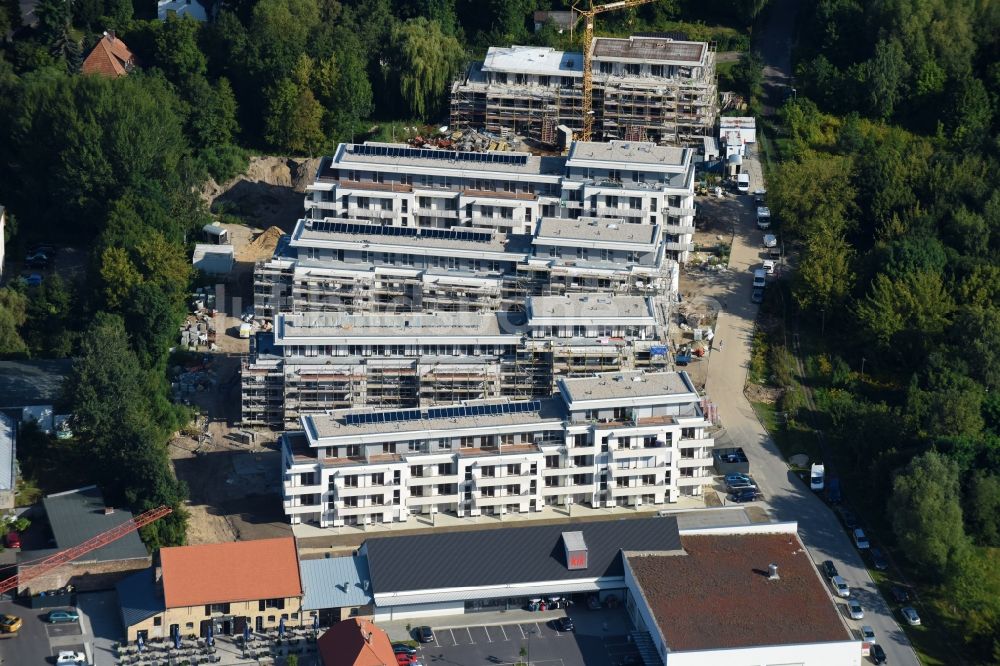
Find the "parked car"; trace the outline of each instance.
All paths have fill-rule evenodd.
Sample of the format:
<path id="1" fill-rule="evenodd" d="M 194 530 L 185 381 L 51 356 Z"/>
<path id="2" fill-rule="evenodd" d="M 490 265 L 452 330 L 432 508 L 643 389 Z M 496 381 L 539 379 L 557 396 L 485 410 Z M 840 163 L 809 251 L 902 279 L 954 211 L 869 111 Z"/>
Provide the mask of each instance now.
<path id="1" fill-rule="evenodd" d="M 827 500 L 832 504 L 839 504 L 842 498 L 840 481 L 838 477 L 831 475 L 827 481 L 826 490 Z"/>
<path id="2" fill-rule="evenodd" d="M 849 599 L 847 604 L 850 617 L 855 620 L 860 620 L 864 618 L 864 611 L 859 601 L 855 599 Z"/>
<path id="3" fill-rule="evenodd" d="M 757 211 L 757 224 L 760 229 L 766 229 L 770 227 L 771 214 L 769 208 L 758 204 Z"/>
<path id="4" fill-rule="evenodd" d="M 393 646 L 394 653 L 398 654 L 402 654 L 413 655 L 417 654 L 417 649 L 409 644 L 401 643 L 394 643 Z"/>
<path id="5" fill-rule="evenodd" d="M 840 512 L 842 518 L 845 525 L 849 530 L 853 530 L 858 527 L 858 522 L 856 516 L 849 509 L 841 507 Z"/>
<path id="6" fill-rule="evenodd" d="M 764 204 L 765 200 L 766 190 L 762 189 L 756 189 L 753 193 L 755 205 L 760 206 Z"/>
<path id="7" fill-rule="evenodd" d="M 763 237 L 763 244 L 765 248 L 773 248 L 777 246 L 777 237 L 773 234 L 765 234 Z"/>
<path id="8" fill-rule="evenodd" d="M 905 588 L 901 586 L 897 585 L 893 585 L 890 591 L 892 595 L 896 602 L 902 604 L 910 600 L 909 591 Z"/>
<path id="9" fill-rule="evenodd" d="M 60 651 L 57 656 L 56 662 L 57 666 L 86 666 L 87 663 L 86 656 L 83 652 L 73 651 Z"/>
<path id="10" fill-rule="evenodd" d="M 811 466 L 810 473 L 810 488 L 814 491 L 821 491 L 824 489 L 825 475 L 825 466 L 820 463 L 815 463 Z"/>
<path id="11" fill-rule="evenodd" d="M 49 258 L 43 255 L 36 255 L 25 259 L 25 266 L 31 268 L 47 268 L 49 265 Z"/>
<path id="12" fill-rule="evenodd" d="M 838 575 L 831 578 L 830 580 L 832 588 L 834 589 L 838 596 L 845 598 L 850 597 L 850 589 L 845 579 Z"/>
<path id="13" fill-rule="evenodd" d="M 870 548 L 870 544 L 862 528 L 856 528 L 853 533 L 855 543 L 858 549 L 865 550 Z"/>
<path id="14" fill-rule="evenodd" d="M 21 628 L 23 623 L 21 618 L 14 615 L 7 614 L 0 617 L 0 630 L 4 633 L 15 633 Z"/>
<path id="15" fill-rule="evenodd" d="M 602 607 L 601 601 L 597 595 L 589 595 L 587 598 L 587 606 L 589 610 L 600 610 Z"/>
<path id="16" fill-rule="evenodd" d="M 753 289 L 751 296 L 751 302 L 755 304 L 759 304 L 763 302 L 764 292 L 764 288 L 757 287 Z"/>
<path id="17" fill-rule="evenodd" d="M 422 643 L 427 643 L 434 642 L 435 638 L 432 629 L 428 626 L 420 626 L 416 628 L 416 633 L 418 640 Z"/>
<path id="18" fill-rule="evenodd" d="M 874 631 L 872 627 L 868 625 L 861 626 L 862 641 L 873 644 L 877 643 L 876 636 Z"/>
<path id="19" fill-rule="evenodd" d="M 41 285 L 43 281 L 43 276 L 37 273 L 30 272 L 28 273 L 22 274 L 22 278 L 27 286 L 32 287 L 37 287 Z"/>
<path id="20" fill-rule="evenodd" d="M 874 664 L 878 665 L 887 663 L 887 657 L 883 647 L 877 644 L 872 644 L 870 651 L 870 656 Z"/>
<path id="21" fill-rule="evenodd" d="M 775 261 L 768 259 L 762 262 L 762 267 L 765 272 L 769 275 L 773 275 L 775 271 L 775 265 L 776 267 Z"/>
<path id="22" fill-rule="evenodd" d="M 889 565 L 888 562 L 880 548 L 874 547 L 870 548 L 873 565 L 877 570 L 887 570 Z"/>
<path id="23" fill-rule="evenodd" d="M 557 626 L 560 631 L 565 632 L 571 632 L 575 630 L 575 625 L 572 619 L 568 616 L 564 616 L 557 620 Z"/>
<path id="24" fill-rule="evenodd" d="M 901 608 L 901 613 L 908 623 L 912 626 L 917 626 L 921 625 L 921 620 L 916 610 L 911 606 Z"/>
<path id="25" fill-rule="evenodd" d="M 824 574 L 828 579 L 840 575 L 834 563 L 830 560 L 827 560 L 822 563 L 821 567 Z"/>
<path id="26" fill-rule="evenodd" d="M 742 489 L 735 491 L 728 496 L 728 500 L 738 503 L 743 503 L 753 501 L 760 495 L 755 489 L 746 489 Z"/>
<path id="27" fill-rule="evenodd" d="M 6 547 L 11 548 L 21 548 L 22 544 L 20 536 L 17 531 L 12 530 L 7 533 L 5 537 L 5 543 Z"/>
<path id="28" fill-rule="evenodd" d="M 66 623 L 77 622 L 79 619 L 79 614 L 74 610 L 54 610 L 49 612 L 48 617 L 48 622 L 53 624 L 58 623 Z"/>
<path id="29" fill-rule="evenodd" d="M 734 473 L 724 476 L 726 484 L 735 483 L 742 481 L 751 481 L 751 477 L 748 475 L 740 473 Z"/>
<path id="30" fill-rule="evenodd" d="M 763 269 L 754 269 L 753 273 L 752 284 L 753 288 L 762 288 L 766 287 L 766 280 L 767 272 Z"/>

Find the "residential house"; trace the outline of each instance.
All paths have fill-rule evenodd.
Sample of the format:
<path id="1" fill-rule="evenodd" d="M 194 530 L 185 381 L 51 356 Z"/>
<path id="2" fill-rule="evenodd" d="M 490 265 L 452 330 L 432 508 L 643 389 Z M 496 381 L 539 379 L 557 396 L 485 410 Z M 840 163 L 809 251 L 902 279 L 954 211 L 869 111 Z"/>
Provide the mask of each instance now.
<path id="1" fill-rule="evenodd" d="M 134 69 L 136 65 L 134 56 L 125 43 L 116 37 L 114 31 L 109 31 L 104 33 L 102 37 L 84 61 L 82 67 L 82 73 L 98 75 L 114 78 L 118 78 L 126 75 Z"/>

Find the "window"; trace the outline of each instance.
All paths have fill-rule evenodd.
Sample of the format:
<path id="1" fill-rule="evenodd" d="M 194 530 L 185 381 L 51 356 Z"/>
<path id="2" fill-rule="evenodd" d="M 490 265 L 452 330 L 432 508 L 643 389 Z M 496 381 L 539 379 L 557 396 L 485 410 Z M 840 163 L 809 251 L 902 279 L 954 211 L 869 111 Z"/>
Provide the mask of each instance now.
<path id="1" fill-rule="evenodd" d="M 558 468 L 559 464 L 560 456 L 558 455 L 550 455 L 545 457 L 545 466 L 548 468 Z"/>
<path id="2" fill-rule="evenodd" d="M 162 617 L 160 616 L 155 616 L 154 619 L 154 626 L 158 627 L 162 626 Z"/>
<path id="3" fill-rule="evenodd" d="M 193 622 L 189 622 L 185 624 L 185 629 L 189 630 L 193 630 L 194 626 L 194 624 Z"/>
<path id="4" fill-rule="evenodd" d="M 285 600 L 282 598 L 274 598 L 270 599 L 259 600 L 259 611 L 263 611 L 271 609 L 283 610 L 285 606 Z"/>
<path id="5" fill-rule="evenodd" d="M 215 613 L 225 614 L 229 614 L 230 610 L 230 603 L 221 603 L 219 604 L 210 604 L 205 606 L 205 615 L 211 615 Z"/>
<path id="6" fill-rule="evenodd" d="M 384 485 L 384 473 L 377 473 L 372 475 L 372 486 L 379 486 Z"/>
<path id="7" fill-rule="evenodd" d="M 344 477 L 344 487 L 358 487 L 358 475 L 349 475 Z"/>

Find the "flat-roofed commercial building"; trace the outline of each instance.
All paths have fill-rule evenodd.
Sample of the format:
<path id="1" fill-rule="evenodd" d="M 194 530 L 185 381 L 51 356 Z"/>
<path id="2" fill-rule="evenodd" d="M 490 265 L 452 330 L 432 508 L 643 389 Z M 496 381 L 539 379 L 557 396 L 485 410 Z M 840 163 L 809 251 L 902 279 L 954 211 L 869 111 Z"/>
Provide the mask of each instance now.
<path id="1" fill-rule="evenodd" d="M 414 514 L 449 513 L 460 517 L 538 511 L 545 507 L 578 504 L 594 507 L 654 506 L 676 501 L 682 495 L 701 495 L 703 485 L 710 483 L 713 445 L 700 397 L 685 372 L 628 372 L 559 379 L 557 394 L 533 401 L 473 400 L 445 407 L 392 410 L 349 410 L 301 417 L 302 430 L 283 435 L 284 509 L 292 523 L 308 522 L 322 527 L 404 521 Z"/>
<path id="2" fill-rule="evenodd" d="M 648 140 L 671 143 L 700 143 L 702 136 L 711 135 L 718 112 L 715 54 L 711 44 L 653 36 L 634 36 L 627 38 L 597 37 L 591 43 L 593 92 L 594 136 L 603 139 Z M 549 144 L 556 144 L 556 128 L 562 124 L 578 134 L 582 129 L 583 54 L 543 47 L 515 46 L 490 48 L 483 62 L 473 64 L 451 89 L 451 126 L 460 129 L 484 129 L 502 136 L 521 135 Z"/>
<path id="3" fill-rule="evenodd" d="M 633 636 L 639 649 L 651 653 L 645 662 L 658 661 L 666 666 L 756 666 L 762 664 L 830 665 L 861 666 L 863 645 L 853 635 L 798 536 L 796 523 L 686 531 L 681 533 L 682 553 L 624 552 L 624 577 L 628 592 L 625 605 L 634 626 Z"/>
<path id="4" fill-rule="evenodd" d="M 525 312 L 436 312 L 362 314 L 341 312 L 293 314 L 278 313 L 272 333 L 261 334 L 242 372 L 242 416 L 244 423 L 276 425 L 295 422 L 303 415 L 356 406 L 391 407 L 416 407 L 502 397 L 514 398 L 549 397 L 559 376 L 575 376 L 610 370 L 665 369 L 669 361 L 665 305 L 645 296 L 623 296 L 600 293 L 577 293 L 561 296 L 528 296 Z"/>

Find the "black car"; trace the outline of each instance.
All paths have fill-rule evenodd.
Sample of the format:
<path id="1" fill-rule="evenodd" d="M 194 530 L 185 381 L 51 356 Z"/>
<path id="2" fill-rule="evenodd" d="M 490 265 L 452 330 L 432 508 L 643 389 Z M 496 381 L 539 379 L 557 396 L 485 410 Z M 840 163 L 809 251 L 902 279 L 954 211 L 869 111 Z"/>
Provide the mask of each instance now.
<path id="1" fill-rule="evenodd" d="M 413 655 L 417 653 L 417 649 L 407 644 L 403 643 L 394 643 L 392 646 L 395 654 L 400 654 Z"/>
<path id="2" fill-rule="evenodd" d="M 729 500 L 737 503 L 743 503 L 752 501 L 757 499 L 758 495 L 757 491 L 753 489 L 744 489 L 733 492 L 728 498 Z"/>
<path id="3" fill-rule="evenodd" d="M 575 630 L 575 625 L 571 617 L 565 616 L 557 619 L 557 626 L 560 631 L 567 632 L 571 632 Z"/>
<path id="4" fill-rule="evenodd" d="M 852 531 L 858 527 L 858 523 L 857 518 L 849 509 L 843 508 L 841 510 L 841 515 L 844 523 L 848 530 Z"/>
<path id="5" fill-rule="evenodd" d="M 891 593 L 896 602 L 901 604 L 908 602 L 910 598 L 909 593 L 907 589 L 901 586 L 897 585 L 893 585 L 891 588 Z"/>
<path id="6" fill-rule="evenodd" d="M 872 644 L 870 650 L 870 657 L 875 664 L 887 664 L 887 658 L 884 650 L 879 644 Z"/>
<path id="7" fill-rule="evenodd" d="M 419 641 L 423 643 L 429 643 L 434 641 L 434 635 L 432 629 L 428 626 L 421 626 L 416 628 L 416 634 Z"/>
<path id="8" fill-rule="evenodd" d="M 888 563 L 883 552 L 877 547 L 870 548 L 870 553 L 874 567 L 881 571 L 888 569 Z"/>
<path id="9" fill-rule="evenodd" d="M 824 574 L 827 578 L 832 578 L 835 576 L 839 575 L 838 571 L 834 564 L 831 560 L 827 560 L 822 563 L 821 567 Z"/>

